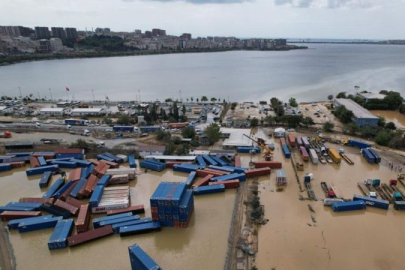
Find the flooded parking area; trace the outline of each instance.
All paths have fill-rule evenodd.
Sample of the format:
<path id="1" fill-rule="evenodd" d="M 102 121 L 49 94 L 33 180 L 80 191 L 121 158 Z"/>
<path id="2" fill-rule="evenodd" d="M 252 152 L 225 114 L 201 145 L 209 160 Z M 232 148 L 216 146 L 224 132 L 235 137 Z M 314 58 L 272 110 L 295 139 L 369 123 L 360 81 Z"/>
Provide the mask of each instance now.
<path id="1" fill-rule="evenodd" d="M 16 259 L 17 270 L 41 269 L 45 266 L 49 269 L 130 269 L 130 262 L 128 252 L 128 246 L 138 243 L 163 269 L 175 270 L 180 269 L 223 269 L 227 248 L 227 242 L 232 213 L 234 206 L 235 190 L 228 190 L 224 193 L 195 197 L 195 210 L 188 228 L 162 228 L 161 232 L 120 238 L 117 234 L 76 247 L 59 250 L 49 251 L 47 245 L 52 229 L 42 230 L 20 234 L 16 231 L 10 231 L 10 240 Z M 10 173 L 0 173 L 0 206 L 12 201 L 17 201 L 21 197 L 41 197 L 45 191 L 38 187 L 39 177 L 27 178 L 24 169 Z M 160 181 L 185 181 L 187 174 L 174 173 L 169 169 L 162 173 L 147 172 L 139 176 L 137 180 L 130 182 L 131 190 L 131 205 L 144 204 L 146 213 L 144 217 L 150 217 L 150 210 L 149 199 Z"/>
<path id="2" fill-rule="evenodd" d="M 376 116 L 383 116 L 388 124 L 388 122 L 393 122 L 397 127 L 398 128 L 405 128 L 405 115 L 397 111 L 381 110 L 373 110 L 369 112 L 373 113 Z"/>
<path id="3" fill-rule="evenodd" d="M 276 192 L 275 179 L 275 174 L 271 175 L 270 180 L 266 179 L 260 180 L 261 196 L 261 203 L 265 206 L 266 216 L 269 220 L 268 224 L 262 226 L 259 232 L 259 250 L 256 260 L 256 266 L 260 269 L 285 269 L 318 270 L 330 269 L 334 270 L 349 269 L 403 269 L 403 257 L 405 235 L 403 231 L 405 212 L 394 210 L 391 204 L 389 211 L 368 207 L 366 210 L 334 213 L 331 208 L 323 206 L 322 200 L 325 196 L 319 182 L 324 182 L 335 185 L 342 194 L 344 198 L 351 199 L 354 194 L 363 195 L 356 184 L 368 178 L 378 178 L 383 183 L 387 183 L 391 179 L 396 179 L 396 173 L 383 165 L 369 165 L 359 153 L 359 149 L 334 145 L 328 145 L 336 149 L 343 148 L 349 157 L 354 161 L 354 165 L 348 165 L 343 159 L 340 167 L 336 164 L 322 164 L 314 165 L 310 162 L 304 164 L 304 171 L 298 171 L 301 184 L 306 173 L 314 173 L 314 178 L 311 183 L 318 201 L 299 200 L 299 196 L 307 197 L 306 191 L 300 192 L 290 159 L 284 159 L 280 150 L 280 144 L 276 141 L 275 161 L 284 161 L 283 167 L 287 174 L 289 183 L 283 192 Z M 298 162 L 302 162 L 299 153 L 296 149 L 293 154 Z M 400 190 L 405 191 L 404 186 L 399 186 Z M 313 208 L 314 212 L 310 211 L 308 204 Z M 258 155 L 253 159 L 261 159 Z"/>

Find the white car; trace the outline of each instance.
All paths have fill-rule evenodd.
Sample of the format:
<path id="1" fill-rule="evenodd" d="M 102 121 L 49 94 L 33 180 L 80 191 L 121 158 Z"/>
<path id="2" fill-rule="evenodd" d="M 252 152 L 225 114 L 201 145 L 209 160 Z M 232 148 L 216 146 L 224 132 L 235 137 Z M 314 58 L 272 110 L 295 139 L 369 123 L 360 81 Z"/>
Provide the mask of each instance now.
<path id="1" fill-rule="evenodd" d="M 114 130 L 110 128 L 106 128 L 105 131 L 106 132 L 112 132 Z"/>

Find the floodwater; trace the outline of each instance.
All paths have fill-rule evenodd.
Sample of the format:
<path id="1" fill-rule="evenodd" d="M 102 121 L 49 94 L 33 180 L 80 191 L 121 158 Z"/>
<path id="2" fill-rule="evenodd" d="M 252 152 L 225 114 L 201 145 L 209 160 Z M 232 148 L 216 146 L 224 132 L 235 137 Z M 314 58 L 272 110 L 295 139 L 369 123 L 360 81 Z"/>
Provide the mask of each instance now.
<path id="1" fill-rule="evenodd" d="M 138 243 L 164 270 L 193 269 L 197 270 L 216 269 L 223 269 L 227 248 L 228 235 L 234 203 L 235 190 L 228 190 L 224 193 L 195 197 L 195 210 L 188 228 L 164 228 L 159 232 L 135 236 L 129 236 L 122 238 L 117 234 L 72 248 L 53 251 L 49 251 L 47 245 L 52 229 L 43 230 L 21 234 L 16 231 L 10 231 L 10 240 L 13 248 L 18 270 L 39 269 L 57 269 L 61 270 L 76 269 L 101 270 L 106 269 L 130 269 L 130 262 L 128 252 L 128 246 Z M 17 201 L 21 197 L 40 197 L 45 191 L 38 188 L 39 176 L 28 179 L 23 169 L 12 173 L 0 173 L 0 206 L 12 201 Z M 149 172 L 139 176 L 137 180 L 131 182 L 131 205 L 145 204 L 146 217 L 150 216 L 150 210 L 149 199 L 160 181 L 185 181 L 187 175 L 166 170 L 162 173 Z"/>
<path id="2" fill-rule="evenodd" d="M 393 122 L 397 127 L 398 128 L 405 128 L 405 115 L 397 111 L 379 110 L 373 110 L 371 111 L 374 115 L 379 116 L 383 116 L 388 124 L 388 122 Z"/>
<path id="3" fill-rule="evenodd" d="M 314 173 L 312 185 L 318 200 L 313 202 L 298 200 L 299 194 L 307 198 L 307 192 L 300 193 L 290 161 L 283 158 L 279 150 L 275 152 L 275 160 L 286 161 L 283 165 L 288 177 L 289 183 L 284 192 L 275 192 L 275 175 L 271 174 L 271 180 L 261 180 L 261 203 L 265 205 L 266 216 L 270 222 L 259 229 L 259 250 L 256 262 L 258 269 L 274 269 L 325 270 L 392 269 L 404 269 L 404 263 L 403 258 L 405 234 L 403 230 L 405 212 L 393 210 L 392 205 L 388 211 L 369 207 L 365 210 L 342 213 L 335 213 L 328 207 L 324 207 L 321 200 L 325 197 L 319 182 L 334 183 L 344 198 L 350 198 L 355 194 L 362 194 L 356 183 L 369 178 L 379 178 L 384 183 L 396 178 L 396 172 L 391 171 L 385 165 L 370 165 L 360 155 L 358 149 L 343 147 L 355 164 L 349 166 L 344 160 L 340 166 L 327 164 L 313 165 L 307 162 L 304 166 L 304 172 L 298 172 L 301 180 L 306 173 Z M 316 210 L 313 216 L 316 222 L 311 219 L 308 203 Z M 301 162 L 298 152 L 294 152 L 297 159 Z M 343 146 L 329 145 L 336 149 Z M 404 192 L 404 186 L 398 187 Z"/>
<path id="4" fill-rule="evenodd" d="M 237 51 L 210 53 L 196 53 L 138 56 L 79 59 L 71 59 L 30 62 L 0 67 L 0 93 L 13 96 L 18 95 L 20 89 L 23 96 L 32 94 L 36 97 L 50 97 L 50 88 L 54 99 L 63 99 L 75 96 L 75 100 L 93 100 L 93 91 L 95 99 L 104 101 L 106 95 L 112 100 L 135 100 L 148 101 L 169 98 L 176 99 L 199 98 L 203 95 L 234 101 L 251 101 L 268 100 L 273 96 L 285 101 L 293 95 L 299 101 L 310 101 L 325 100 L 329 94 L 335 95 L 341 91 L 354 91 L 354 86 L 359 85 L 360 89 L 377 92 L 383 89 L 394 90 L 405 94 L 405 46 L 330 44 L 306 44 L 310 49 L 287 51 Z M 70 88 L 68 95 L 65 90 L 66 86 Z"/>

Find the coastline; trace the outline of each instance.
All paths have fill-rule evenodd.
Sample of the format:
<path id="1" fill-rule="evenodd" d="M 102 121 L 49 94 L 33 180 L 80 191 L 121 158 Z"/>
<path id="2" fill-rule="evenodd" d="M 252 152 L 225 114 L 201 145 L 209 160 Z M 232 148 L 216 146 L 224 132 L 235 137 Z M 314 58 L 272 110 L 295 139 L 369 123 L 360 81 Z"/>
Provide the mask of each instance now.
<path id="1" fill-rule="evenodd" d="M 124 56 L 133 56 L 156 55 L 172 54 L 193 53 L 211 53 L 216 52 L 239 51 L 285 51 L 307 49 L 309 48 L 305 46 L 290 46 L 285 48 L 269 49 L 262 50 L 246 49 L 234 49 L 230 48 L 218 49 L 198 49 L 176 50 L 178 51 L 171 50 L 149 51 L 135 51 L 113 52 L 104 51 L 102 52 L 85 52 L 58 54 L 35 54 L 17 55 L 1 58 L 0 59 L 0 66 L 6 66 L 20 63 L 37 61 L 50 60 L 70 59 L 91 58 L 115 57 Z"/>

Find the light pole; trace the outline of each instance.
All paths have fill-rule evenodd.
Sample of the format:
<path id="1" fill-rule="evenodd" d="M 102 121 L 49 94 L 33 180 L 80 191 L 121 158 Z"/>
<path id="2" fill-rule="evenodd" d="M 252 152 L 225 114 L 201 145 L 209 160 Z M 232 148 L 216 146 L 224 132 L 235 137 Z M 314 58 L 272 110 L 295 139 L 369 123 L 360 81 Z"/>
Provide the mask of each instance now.
<path id="1" fill-rule="evenodd" d="M 139 103 L 141 103 L 141 97 L 140 90 L 138 90 L 139 98 Z"/>
<path id="2" fill-rule="evenodd" d="M 94 91 L 94 89 L 92 89 L 93 100 L 93 104 L 95 102 Z"/>
<path id="3" fill-rule="evenodd" d="M 181 90 L 179 90 L 180 102 L 182 102 Z"/>
<path id="4" fill-rule="evenodd" d="M 22 88 L 18 87 L 20 95 L 20 99 L 22 99 L 22 96 L 21 89 Z"/>
<path id="5" fill-rule="evenodd" d="M 51 89 L 50 87 L 49 89 L 51 100 L 52 102 L 53 99 Z"/>

